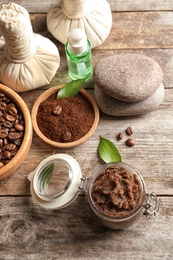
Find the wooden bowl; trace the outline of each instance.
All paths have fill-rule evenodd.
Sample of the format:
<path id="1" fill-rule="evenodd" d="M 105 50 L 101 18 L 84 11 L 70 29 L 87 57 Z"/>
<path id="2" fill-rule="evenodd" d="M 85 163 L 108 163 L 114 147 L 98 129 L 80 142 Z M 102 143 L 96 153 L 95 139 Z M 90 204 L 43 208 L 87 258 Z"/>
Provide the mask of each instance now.
<path id="1" fill-rule="evenodd" d="M 27 106 L 21 97 L 14 91 L 8 87 L 2 84 L 0 84 L 0 92 L 5 94 L 9 99 L 11 99 L 18 108 L 22 114 L 23 115 L 25 127 L 23 139 L 19 149 L 13 158 L 6 164 L 1 168 L 0 169 L 0 179 L 3 179 L 15 171 L 22 163 L 26 157 L 30 148 L 32 140 L 33 132 L 32 123 L 30 115 L 30 113 Z"/>
<path id="2" fill-rule="evenodd" d="M 46 143 L 58 148 L 69 148 L 77 146 L 81 144 L 87 140 L 93 133 L 96 129 L 99 121 L 99 109 L 94 99 L 90 94 L 89 92 L 83 89 L 79 92 L 81 95 L 89 101 L 94 111 L 95 116 L 93 124 L 91 128 L 87 134 L 81 138 L 75 141 L 69 142 L 58 142 L 48 139 L 40 130 L 37 123 L 37 113 L 40 103 L 47 99 L 50 95 L 56 92 L 58 92 L 59 89 L 63 87 L 63 85 L 59 85 L 59 86 L 52 87 L 43 92 L 38 98 L 35 102 L 33 107 L 32 109 L 31 116 L 33 127 L 37 135 Z"/>

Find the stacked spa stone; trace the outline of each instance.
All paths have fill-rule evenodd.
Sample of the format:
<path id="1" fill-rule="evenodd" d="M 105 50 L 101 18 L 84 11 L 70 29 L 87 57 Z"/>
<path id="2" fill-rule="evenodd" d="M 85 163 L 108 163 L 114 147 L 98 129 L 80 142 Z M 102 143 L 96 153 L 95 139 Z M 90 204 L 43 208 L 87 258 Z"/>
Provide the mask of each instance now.
<path id="1" fill-rule="evenodd" d="M 114 116 L 127 116 L 138 115 L 146 113 L 155 109 L 160 105 L 163 100 L 164 96 L 164 87 L 162 82 L 163 78 L 163 74 L 162 70 L 156 61 L 144 55 L 136 54 L 121 54 L 119 55 L 114 55 L 106 57 L 100 60 L 95 66 L 94 70 L 95 92 L 95 98 L 100 109 L 100 110 L 106 114 Z"/>

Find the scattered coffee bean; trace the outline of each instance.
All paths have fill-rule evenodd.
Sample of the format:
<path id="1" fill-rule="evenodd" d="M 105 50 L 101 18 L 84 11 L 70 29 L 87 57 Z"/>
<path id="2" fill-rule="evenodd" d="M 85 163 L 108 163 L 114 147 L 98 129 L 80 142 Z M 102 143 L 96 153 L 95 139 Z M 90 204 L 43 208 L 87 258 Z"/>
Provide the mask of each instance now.
<path id="1" fill-rule="evenodd" d="M 54 106 L 53 113 L 54 115 L 58 115 L 62 112 L 62 108 L 60 106 L 56 106 L 55 108 Z"/>
<path id="2" fill-rule="evenodd" d="M 129 139 L 126 140 L 125 144 L 129 147 L 133 147 L 135 144 L 134 140 L 129 138 Z"/>
<path id="3" fill-rule="evenodd" d="M 132 135 L 133 133 L 133 131 L 131 127 L 128 127 L 126 130 L 127 135 Z"/>
<path id="4" fill-rule="evenodd" d="M 117 139 L 118 141 L 123 139 L 123 133 L 121 132 L 117 135 Z"/>
<path id="5" fill-rule="evenodd" d="M 63 140 L 65 141 L 69 141 L 70 140 L 72 136 L 71 132 L 65 132 L 63 135 Z"/>

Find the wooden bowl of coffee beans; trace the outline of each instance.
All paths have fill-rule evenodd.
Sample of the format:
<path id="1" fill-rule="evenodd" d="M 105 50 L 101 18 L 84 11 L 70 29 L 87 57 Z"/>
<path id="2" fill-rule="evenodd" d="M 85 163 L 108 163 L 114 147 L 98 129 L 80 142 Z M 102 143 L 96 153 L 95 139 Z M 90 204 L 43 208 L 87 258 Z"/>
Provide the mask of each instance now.
<path id="1" fill-rule="evenodd" d="M 29 110 L 28 110 L 27 106 L 21 97 L 14 91 L 8 87 L 0 83 L 0 180 L 6 177 L 16 170 L 22 163 L 27 155 L 31 145 L 32 139 L 32 135 L 33 131 L 32 128 L 32 124 Z"/>
<path id="2" fill-rule="evenodd" d="M 59 148 L 69 148 L 77 146 L 84 142 L 93 134 L 97 127 L 99 120 L 99 110 L 97 105 L 94 99 L 90 93 L 86 89 L 81 89 L 77 95 L 64 98 L 57 99 L 57 95 L 59 90 L 64 86 L 62 85 L 58 86 L 52 87 L 42 93 L 35 102 L 31 113 L 31 117 L 34 129 L 36 133 L 43 141 L 52 146 Z"/>

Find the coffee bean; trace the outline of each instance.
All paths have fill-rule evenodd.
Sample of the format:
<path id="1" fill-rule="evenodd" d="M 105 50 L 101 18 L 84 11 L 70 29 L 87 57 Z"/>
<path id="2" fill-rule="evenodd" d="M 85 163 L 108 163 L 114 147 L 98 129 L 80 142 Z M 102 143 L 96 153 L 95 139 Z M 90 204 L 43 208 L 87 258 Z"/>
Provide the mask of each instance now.
<path id="1" fill-rule="evenodd" d="M 15 117 L 16 117 L 16 116 L 18 112 L 16 108 L 15 108 L 13 104 L 12 104 L 8 105 L 8 107 L 6 108 L 6 112 L 11 115 Z"/>
<path id="2" fill-rule="evenodd" d="M 6 151 L 5 149 L 4 153 L 3 153 L 5 158 L 8 159 L 11 157 L 11 152 L 10 151 Z"/>
<path id="3" fill-rule="evenodd" d="M 3 139 L 0 139 L 0 148 L 3 148 Z"/>
<path id="4" fill-rule="evenodd" d="M 24 122 L 22 113 L 17 108 L 13 101 L 8 98 L 5 94 L 1 92 L 0 95 L 0 168 L 1 168 L 9 162 L 16 154 L 23 140 L 24 130 Z"/>
<path id="5" fill-rule="evenodd" d="M 10 143 L 5 146 L 5 150 L 10 151 L 14 150 L 15 148 L 16 150 L 16 144 L 12 143 Z"/>
<path id="6" fill-rule="evenodd" d="M 0 93 L 0 98 L 4 98 L 5 96 L 5 94 L 1 92 Z"/>
<path id="7" fill-rule="evenodd" d="M 65 141 L 69 141 L 70 140 L 72 136 L 71 132 L 65 132 L 63 135 L 63 140 Z"/>
<path id="8" fill-rule="evenodd" d="M 21 133 L 16 132 L 12 132 L 8 134 L 8 138 L 11 140 L 15 140 L 21 138 Z"/>
<path id="9" fill-rule="evenodd" d="M 16 132 L 16 129 L 13 127 L 9 129 L 9 132 Z"/>
<path id="10" fill-rule="evenodd" d="M 117 139 L 118 141 L 123 139 L 123 133 L 120 132 L 117 136 Z"/>
<path id="11" fill-rule="evenodd" d="M 14 157 L 16 154 L 18 150 L 16 147 L 15 149 L 10 151 L 11 152 L 11 156 Z"/>
<path id="12" fill-rule="evenodd" d="M 135 144 L 134 140 L 132 139 L 127 139 L 125 143 L 128 147 L 133 147 Z"/>
<path id="13" fill-rule="evenodd" d="M 23 125 L 18 123 L 19 124 L 16 124 L 14 125 L 15 129 L 19 131 L 23 131 L 24 130 L 24 126 Z"/>
<path id="14" fill-rule="evenodd" d="M 3 139 L 7 137 L 8 135 L 8 131 L 5 129 L 0 129 L 0 139 Z"/>
<path id="15" fill-rule="evenodd" d="M 0 116 L 0 123 L 3 123 L 5 120 L 6 119 L 2 116 Z"/>
<path id="16" fill-rule="evenodd" d="M 11 121 L 9 122 L 14 122 L 15 121 L 15 117 L 9 114 L 6 114 L 5 116 L 6 120 Z"/>
<path id="17" fill-rule="evenodd" d="M 8 128 L 12 128 L 13 125 L 12 122 L 8 121 L 4 121 L 3 124 L 4 127 Z"/>
<path id="18" fill-rule="evenodd" d="M 132 135 L 133 133 L 133 131 L 131 127 L 128 127 L 126 130 L 127 135 Z"/>
<path id="19" fill-rule="evenodd" d="M 22 138 L 14 140 L 14 144 L 17 144 L 15 145 L 20 146 L 22 142 Z"/>
<path id="20" fill-rule="evenodd" d="M 5 147 L 8 143 L 8 142 L 7 138 L 4 138 L 3 143 Z"/>
<path id="21" fill-rule="evenodd" d="M 58 115 L 62 112 L 62 108 L 60 106 L 56 106 L 55 108 L 54 106 L 53 113 L 54 115 Z"/>
<path id="22" fill-rule="evenodd" d="M 4 102 L 0 102 L 0 111 L 4 111 L 6 108 L 6 103 Z"/>

